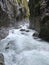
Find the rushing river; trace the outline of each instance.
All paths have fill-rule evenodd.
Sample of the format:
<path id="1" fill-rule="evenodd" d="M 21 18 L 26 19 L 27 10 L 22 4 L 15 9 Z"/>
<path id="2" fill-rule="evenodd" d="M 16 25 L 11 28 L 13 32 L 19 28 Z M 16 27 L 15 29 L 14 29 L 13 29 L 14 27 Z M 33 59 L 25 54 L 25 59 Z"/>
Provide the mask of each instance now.
<path id="1" fill-rule="evenodd" d="M 17 29 L 15 29 L 9 30 L 9 34 L 6 38 L 1 40 L 0 43 L 0 52 L 4 54 L 4 59 L 5 57 L 4 61 L 5 59 L 5 65 L 49 65 L 49 43 L 41 40 L 40 39 L 36 39 L 36 41 L 32 35 L 35 31 L 30 29 L 27 29 L 26 24 L 25 26 L 21 26 L 21 28 Z M 22 31 L 21 29 L 26 29 Z M 29 30 L 29 31 L 28 32 L 28 30 Z"/>

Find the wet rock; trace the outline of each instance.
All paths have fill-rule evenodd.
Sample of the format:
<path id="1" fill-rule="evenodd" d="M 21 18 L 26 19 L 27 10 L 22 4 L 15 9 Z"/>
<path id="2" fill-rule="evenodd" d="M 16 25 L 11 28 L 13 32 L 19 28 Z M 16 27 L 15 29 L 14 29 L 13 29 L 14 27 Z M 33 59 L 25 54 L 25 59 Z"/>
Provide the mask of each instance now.
<path id="1" fill-rule="evenodd" d="M 9 49 L 9 47 L 6 47 L 5 50 Z"/>
<path id="2" fill-rule="evenodd" d="M 26 32 L 29 32 L 29 30 L 26 30 Z"/>
<path id="3" fill-rule="evenodd" d="M 38 31 L 37 33 L 36 31 L 33 35 L 34 39 L 37 39 L 39 35 Z"/>
<path id="4" fill-rule="evenodd" d="M 29 32 L 29 30 L 23 29 L 19 30 L 22 31 Z"/>
<path id="5" fill-rule="evenodd" d="M 15 44 L 15 40 L 11 40 L 13 41 L 9 41 L 9 44 L 8 42 L 5 48 L 5 50 L 11 49 L 15 50 L 16 49 Z"/>
<path id="6" fill-rule="evenodd" d="M 0 65 L 5 65 L 4 61 L 4 57 L 2 53 L 0 53 Z"/>
<path id="7" fill-rule="evenodd" d="M 25 31 L 25 29 L 21 29 L 20 31 Z"/>

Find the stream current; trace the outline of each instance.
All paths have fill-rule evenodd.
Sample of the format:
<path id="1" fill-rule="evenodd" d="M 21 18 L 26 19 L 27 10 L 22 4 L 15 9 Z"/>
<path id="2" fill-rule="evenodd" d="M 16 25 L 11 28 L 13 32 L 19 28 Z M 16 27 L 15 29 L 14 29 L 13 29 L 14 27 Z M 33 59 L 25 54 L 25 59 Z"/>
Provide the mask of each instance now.
<path id="1" fill-rule="evenodd" d="M 8 36 L 0 41 L 0 53 L 3 53 L 4 57 L 5 65 L 49 65 L 49 43 L 41 40 L 42 39 L 37 38 L 39 39 L 34 39 L 34 37 L 32 36 L 35 31 L 30 29 L 28 29 L 26 25 L 21 25 L 21 28 L 17 29 L 13 29 L 9 30 L 9 32 Z M 22 29 L 23 29 L 23 30 L 22 31 Z M 24 31 L 24 29 L 25 29 L 25 30 Z"/>

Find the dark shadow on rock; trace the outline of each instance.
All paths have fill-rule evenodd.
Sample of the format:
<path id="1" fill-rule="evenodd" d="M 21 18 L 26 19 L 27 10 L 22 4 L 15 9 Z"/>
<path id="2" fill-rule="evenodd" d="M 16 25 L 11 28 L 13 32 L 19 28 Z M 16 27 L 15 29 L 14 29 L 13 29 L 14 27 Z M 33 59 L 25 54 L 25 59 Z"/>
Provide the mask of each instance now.
<path id="1" fill-rule="evenodd" d="M 33 35 L 34 38 L 37 39 L 39 35 L 39 33 L 35 32 Z"/>
<path id="2" fill-rule="evenodd" d="M 20 31 L 25 31 L 25 29 L 20 29 Z"/>
<path id="3" fill-rule="evenodd" d="M 39 33 L 35 32 L 33 35 L 33 38 L 38 41 L 43 42 L 43 41 L 48 42 L 48 40 L 44 39 L 39 36 Z"/>
<path id="4" fill-rule="evenodd" d="M 1 52 L 0 54 L 0 65 L 5 65 L 4 58 L 4 56 Z"/>
<path id="5" fill-rule="evenodd" d="M 29 30 L 24 29 L 20 29 L 20 31 L 30 32 L 29 31 Z"/>
<path id="6" fill-rule="evenodd" d="M 44 36 L 40 34 L 39 33 L 39 38 L 40 38 L 45 41 L 49 42 L 49 36 L 45 35 L 47 36 Z"/>

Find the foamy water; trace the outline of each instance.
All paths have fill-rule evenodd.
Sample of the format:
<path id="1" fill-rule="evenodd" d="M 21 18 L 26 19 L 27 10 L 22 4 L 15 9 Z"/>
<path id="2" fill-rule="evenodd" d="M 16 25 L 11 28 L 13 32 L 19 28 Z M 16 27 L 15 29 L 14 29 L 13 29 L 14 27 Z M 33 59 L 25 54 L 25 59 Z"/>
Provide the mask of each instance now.
<path id="1" fill-rule="evenodd" d="M 4 55 L 5 60 L 4 58 L 5 62 L 5 65 L 49 65 L 49 43 L 44 41 L 40 41 L 37 39 L 36 41 L 32 35 L 35 31 L 33 30 L 27 29 L 27 27 L 26 26 L 28 25 L 26 25 L 22 26 L 21 24 L 21 28 L 17 29 L 15 29 L 9 30 L 9 34 L 6 38 L 1 40 L 0 43 L 0 53 L 1 51 Z M 22 29 L 29 30 L 29 32 L 23 31 L 19 31 Z"/>

